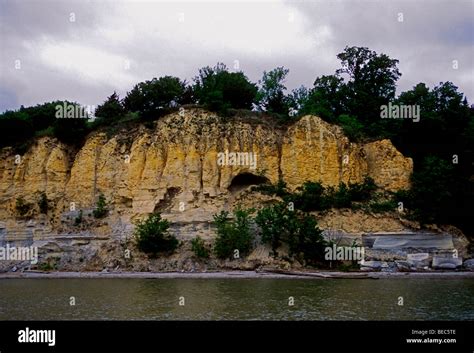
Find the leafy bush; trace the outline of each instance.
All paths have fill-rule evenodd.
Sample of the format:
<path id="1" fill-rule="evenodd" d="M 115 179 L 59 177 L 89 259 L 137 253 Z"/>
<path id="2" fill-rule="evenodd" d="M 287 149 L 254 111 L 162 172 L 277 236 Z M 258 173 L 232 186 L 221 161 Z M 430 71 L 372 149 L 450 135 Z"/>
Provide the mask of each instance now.
<path id="1" fill-rule="evenodd" d="M 209 250 L 206 246 L 204 240 L 198 236 L 196 238 L 192 239 L 191 243 L 192 247 L 192 250 L 198 258 L 209 258 Z"/>
<path id="2" fill-rule="evenodd" d="M 340 183 L 338 188 L 334 189 L 331 187 L 327 189 L 326 195 L 326 199 L 328 199 L 328 204 L 335 208 L 350 208 L 352 204 L 351 200 L 351 196 L 349 192 L 349 188 L 344 183 Z"/>
<path id="3" fill-rule="evenodd" d="M 372 212 L 376 213 L 380 213 L 394 211 L 397 207 L 398 205 L 396 201 L 392 199 L 388 199 L 390 200 L 379 201 L 377 202 L 373 202 L 369 204 L 369 208 Z"/>
<path id="4" fill-rule="evenodd" d="M 244 256 L 248 254 L 252 247 L 253 236 L 250 227 L 250 215 L 254 210 L 243 210 L 239 208 L 234 211 L 235 220 L 230 220 L 228 217 L 228 212 L 222 210 L 220 214 L 214 215 L 214 222 L 217 227 L 217 237 L 214 246 L 214 251 L 217 257 L 222 259 L 229 258 L 234 254 L 235 250 L 238 250 L 239 254 Z"/>
<path id="5" fill-rule="evenodd" d="M 345 114 L 343 114 L 338 117 L 337 122 L 342 128 L 345 135 L 352 141 L 359 141 L 364 135 L 364 129 L 363 131 L 364 126 L 358 121 L 356 117 Z"/>
<path id="6" fill-rule="evenodd" d="M 277 183 L 276 185 L 270 184 L 270 183 L 258 185 L 252 187 L 252 191 L 256 191 L 266 195 L 275 195 L 281 197 L 286 197 L 290 194 L 287 189 L 286 183 L 282 180 L 280 179 Z"/>
<path id="7" fill-rule="evenodd" d="M 377 187 L 372 178 L 366 178 L 363 183 L 348 184 L 349 186 L 341 182 L 337 188 L 331 187 L 325 187 L 320 183 L 307 181 L 302 186 L 297 188 L 297 193 L 288 198 L 295 202 L 295 207 L 304 211 L 313 211 L 324 210 L 332 208 L 349 208 L 354 207 L 353 202 L 358 202 L 367 201 L 371 199 Z"/>
<path id="8" fill-rule="evenodd" d="M 298 217 L 298 225 L 297 232 L 290 237 L 289 242 L 290 255 L 295 254 L 298 256 L 302 255 L 307 264 L 316 265 L 324 261 L 324 250 L 326 243 L 322 235 L 322 231 L 318 228 L 316 219 L 308 214 L 303 214 Z"/>
<path id="9" fill-rule="evenodd" d="M 93 211 L 93 216 L 96 218 L 103 218 L 107 213 L 106 201 L 105 196 L 101 193 L 100 192 L 98 200 L 96 204 L 96 208 Z"/>
<path id="10" fill-rule="evenodd" d="M 41 271 L 48 272 L 53 271 L 57 269 L 57 264 L 55 263 L 51 264 L 48 260 L 48 262 L 43 262 L 38 265 L 38 269 Z"/>
<path id="11" fill-rule="evenodd" d="M 294 201 L 295 207 L 303 211 L 322 210 L 328 208 L 328 205 L 326 205 L 325 193 L 326 191 L 320 182 L 315 182 L 307 181 L 301 186 L 297 188 L 297 193 L 292 196 L 292 200 Z"/>
<path id="12" fill-rule="evenodd" d="M 274 255 L 278 255 L 276 251 L 283 241 L 288 242 L 291 235 L 296 229 L 295 220 L 295 212 L 289 210 L 285 203 L 280 203 L 260 209 L 257 213 L 255 220 L 256 224 L 260 227 L 261 243 L 270 243 L 273 251 Z"/>
<path id="13" fill-rule="evenodd" d="M 155 256 L 159 253 L 164 252 L 172 252 L 178 247 L 178 240 L 174 236 L 167 234 L 169 227 L 169 222 L 166 220 L 161 218 L 161 214 L 152 214 L 146 219 L 136 223 L 135 234 L 136 239 L 139 250 L 151 255 L 151 256 Z"/>
<path id="14" fill-rule="evenodd" d="M 369 177 L 365 177 L 364 181 L 361 183 L 349 184 L 349 192 L 351 201 L 365 201 L 370 200 L 372 196 L 377 187 L 373 179 Z"/>
<path id="15" fill-rule="evenodd" d="M 325 242 L 321 232 L 317 225 L 316 219 L 310 215 L 302 212 L 290 210 L 285 203 L 279 203 L 274 205 L 260 209 L 257 214 L 255 221 L 260 228 L 261 239 L 262 243 L 269 243 L 271 244 L 274 255 L 278 255 L 276 251 L 283 241 L 289 245 L 290 256 L 302 257 L 307 263 L 315 264 L 321 262 L 324 258 L 324 252 Z"/>

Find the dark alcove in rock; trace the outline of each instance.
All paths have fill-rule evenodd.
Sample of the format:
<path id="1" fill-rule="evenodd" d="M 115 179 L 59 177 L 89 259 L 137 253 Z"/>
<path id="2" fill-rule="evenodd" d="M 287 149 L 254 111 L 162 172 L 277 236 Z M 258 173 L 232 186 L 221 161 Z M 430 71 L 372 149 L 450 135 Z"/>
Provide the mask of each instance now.
<path id="1" fill-rule="evenodd" d="M 252 185 L 256 185 L 268 183 L 270 181 L 265 177 L 256 175 L 251 173 L 245 172 L 239 174 L 233 178 L 231 183 L 228 189 L 231 192 L 236 192 L 247 188 L 248 187 Z"/>

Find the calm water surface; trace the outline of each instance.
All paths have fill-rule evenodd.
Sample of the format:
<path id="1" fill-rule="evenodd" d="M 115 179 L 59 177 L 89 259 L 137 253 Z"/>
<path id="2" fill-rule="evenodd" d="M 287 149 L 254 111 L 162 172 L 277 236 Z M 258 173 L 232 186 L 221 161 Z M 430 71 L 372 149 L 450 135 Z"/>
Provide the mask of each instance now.
<path id="1" fill-rule="evenodd" d="M 0 280 L 0 320 L 72 320 L 76 319 L 137 320 L 398 320 L 474 320 L 474 279 L 382 279 L 376 280 L 354 279 L 323 280 L 305 279 L 260 279 L 6 279 Z M 294 306 L 287 305 L 289 296 L 294 297 Z M 71 296 L 77 301 L 75 306 L 69 306 Z M 398 306 L 398 297 L 403 297 L 404 305 Z M 179 298 L 184 297 L 184 306 L 179 305 Z"/>

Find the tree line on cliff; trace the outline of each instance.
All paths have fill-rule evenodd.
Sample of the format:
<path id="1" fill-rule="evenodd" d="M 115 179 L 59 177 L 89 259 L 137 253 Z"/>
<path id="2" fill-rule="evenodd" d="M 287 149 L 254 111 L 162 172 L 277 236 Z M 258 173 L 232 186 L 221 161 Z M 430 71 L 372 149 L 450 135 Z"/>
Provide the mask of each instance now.
<path id="1" fill-rule="evenodd" d="M 364 141 L 388 137 L 400 151 L 414 160 L 413 187 L 404 194 L 403 202 L 415 211 L 423 222 L 449 223 L 458 225 L 470 232 L 474 232 L 474 222 L 470 213 L 474 208 L 474 184 L 473 179 L 474 151 L 474 107 L 470 107 L 466 98 L 452 82 L 442 82 L 430 89 L 425 83 L 419 83 L 409 90 L 396 95 L 396 84 L 401 75 L 397 60 L 363 47 L 347 47 L 337 56 L 340 61 L 340 68 L 330 75 L 324 75 L 316 78 L 312 88 L 300 87 L 289 92 L 284 84 L 289 71 L 283 67 L 264 72 L 261 79 L 256 83 L 250 81 L 242 71 L 230 70 L 222 63 L 200 69 L 197 76 L 189 83 L 176 77 L 166 76 L 138 83 L 122 99 L 114 92 L 96 109 L 94 122 L 83 119 L 55 119 L 55 107 L 63 102 L 58 101 L 41 104 L 33 107 L 22 107 L 16 111 L 8 111 L 0 115 L 1 146 L 13 145 L 21 151 L 34 136 L 51 135 L 66 143 L 80 143 L 86 134 L 101 127 L 140 121 L 147 123 L 188 104 L 197 104 L 231 119 L 236 112 L 244 110 L 257 112 L 274 118 L 275 124 L 291 123 L 306 114 L 314 114 L 331 123 L 340 125 L 348 137 L 354 141 Z M 389 104 L 420 106 L 420 119 L 417 123 L 410 119 L 381 119 L 380 108 Z"/>

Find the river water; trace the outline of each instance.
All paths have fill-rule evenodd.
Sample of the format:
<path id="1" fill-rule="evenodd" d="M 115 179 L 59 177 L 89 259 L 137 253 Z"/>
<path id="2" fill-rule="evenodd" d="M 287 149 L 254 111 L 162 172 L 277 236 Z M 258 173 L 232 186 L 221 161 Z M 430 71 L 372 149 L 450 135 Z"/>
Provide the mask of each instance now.
<path id="1" fill-rule="evenodd" d="M 474 279 L 338 279 L 334 280 L 316 279 L 179 279 L 0 279 L 0 320 L 201 320 L 474 320 Z"/>

